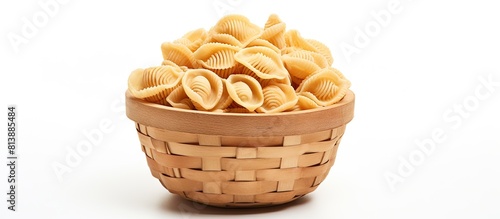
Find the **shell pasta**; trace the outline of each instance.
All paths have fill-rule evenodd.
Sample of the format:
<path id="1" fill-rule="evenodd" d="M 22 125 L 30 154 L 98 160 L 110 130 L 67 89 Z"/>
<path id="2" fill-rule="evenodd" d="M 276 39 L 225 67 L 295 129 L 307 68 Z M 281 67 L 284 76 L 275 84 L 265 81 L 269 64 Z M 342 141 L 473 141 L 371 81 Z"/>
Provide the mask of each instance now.
<path id="1" fill-rule="evenodd" d="M 223 17 L 210 29 L 199 28 L 188 32 L 176 40 L 164 42 L 161 46 L 162 60 L 161 65 L 132 71 L 128 79 L 128 89 L 131 95 L 146 101 L 171 107 L 189 110 L 198 110 L 222 113 L 283 113 L 300 110 L 307 110 L 332 105 L 342 100 L 351 84 L 340 71 L 332 67 L 334 60 L 330 50 L 323 42 L 303 37 L 298 30 L 287 30 L 286 24 L 275 14 L 270 15 L 265 24 L 261 26 L 254 24 L 246 17 L 234 14 Z"/>

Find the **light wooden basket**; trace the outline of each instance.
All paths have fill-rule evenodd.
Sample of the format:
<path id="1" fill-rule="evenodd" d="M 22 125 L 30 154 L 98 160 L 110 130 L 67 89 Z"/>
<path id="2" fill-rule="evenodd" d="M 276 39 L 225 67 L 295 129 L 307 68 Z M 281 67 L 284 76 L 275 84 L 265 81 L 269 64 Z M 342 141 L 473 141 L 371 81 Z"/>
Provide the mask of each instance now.
<path id="1" fill-rule="evenodd" d="M 213 206 L 226 207 L 250 207 L 275 205 L 289 202 L 315 190 L 327 175 L 335 160 L 337 149 L 347 124 L 353 117 L 355 95 L 349 90 L 345 97 L 339 102 L 331 106 L 310 110 L 272 114 L 217 113 L 177 109 L 170 107 L 146 102 L 133 97 L 127 91 L 126 98 L 126 112 L 128 117 L 135 122 L 142 149 L 146 156 L 152 175 L 158 179 L 166 189 L 187 199 Z"/>

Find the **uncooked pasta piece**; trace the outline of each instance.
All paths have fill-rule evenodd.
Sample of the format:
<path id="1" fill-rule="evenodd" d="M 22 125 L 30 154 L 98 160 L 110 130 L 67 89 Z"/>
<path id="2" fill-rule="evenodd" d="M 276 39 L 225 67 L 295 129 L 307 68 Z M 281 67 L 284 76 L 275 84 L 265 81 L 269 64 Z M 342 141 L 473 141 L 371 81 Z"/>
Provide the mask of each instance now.
<path id="1" fill-rule="evenodd" d="M 269 28 L 273 26 L 278 24 L 283 23 L 282 21 L 277 14 L 271 14 L 268 18 L 265 24 L 264 29 Z"/>
<path id="2" fill-rule="evenodd" d="M 207 43 L 222 43 L 232 45 L 241 48 L 243 48 L 243 46 L 241 42 L 233 36 L 229 34 L 223 33 L 211 33 L 209 36 L 209 37 L 206 42 Z"/>
<path id="3" fill-rule="evenodd" d="M 350 82 L 348 80 L 340 78 L 333 68 L 325 68 L 303 80 L 299 87 L 297 89 L 298 94 L 309 98 L 319 105 L 322 106 L 326 106 L 331 105 L 341 100 L 345 95 L 347 91 L 350 86 Z"/>
<path id="4" fill-rule="evenodd" d="M 258 26 L 250 22 L 246 17 L 239 15 L 227 15 L 219 20 L 215 26 L 211 29 L 215 33 L 223 33 L 231 35 L 235 37 L 242 45 L 244 47 L 250 42 L 257 38 L 261 35 L 263 30 Z"/>
<path id="5" fill-rule="evenodd" d="M 183 86 L 179 86 L 169 94 L 166 100 L 171 106 L 175 108 L 188 109 L 196 109 L 191 100 L 187 95 L 184 90 Z"/>
<path id="6" fill-rule="evenodd" d="M 326 58 L 328 62 L 328 66 L 330 66 L 332 65 L 334 60 L 330 50 L 327 46 L 320 42 L 316 40 L 312 39 L 307 39 L 306 41 L 310 43 L 313 47 L 315 47 L 317 52 L 322 55 Z"/>
<path id="7" fill-rule="evenodd" d="M 184 71 L 171 66 L 159 66 L 145 69 L 138 69 L 132 72 L 129 77 L 128 82 L 128 88 L 132 95 L 137 98 L 144 99 L 151 102 L 158 103 L 166 105 L 165 99 L 176 87 L 180 86 L 180 82 Z"/>
<path id="8" fill-rule="evenodd" d="M 291 80 L 291 78 L 288 74 L 288 76 L 282 79 L 262 79 L 257 77 L 256 79 L 258 80 L 262 87 L 265 87 L 272 84 L 277 84 L 292 85 Z"/>
<path id="9" fill-rule="evenodd" d="M 321 69 L 317 64 L 312 61 L 311 60 L 299 57 L 295 57 L 291 54 L 287 54 L 283 56 L 282 55 L 282 59 L 285 67 L 290 74 L 294 77 L 298 79 L 303 79 L 307 77 L 317 71 Z"/>
<path id="10" fill-rule="evenodd" d="M 250 76 L 241 74 L 232 74 L 227 78 L 226 82 L 226 86 L 227 90 L 233 101 L 250 111 L 253 111 L 262 105 L 264 100 L 261 86 L 258 81 L 254 78 Z"/>
<path id="11" fill-rule="evenodd" d="M 283 56 L 297 58 L 303 59 L 314 63 L 320 68 L 325 68 L 330 67 L 326 58 L 322 55 L 316 52 L 315 52 L 299 49 L 296 50 L 288 53 L 283 55 Z"/>
<path id="12" fill-rule="evenodd" d="M 285 33 L 285 40 L 287 47 L 294 47 L 310 51 L 317 52 L 317 49 L 309 42 L 300 35 L 299 31 L 295 30 L 290 30 Z"/>
<path id="13" fill-rule="evenodd" d="M 283 55 L 288 54 L 294 52 L 298 50 L 302 50 L 302 49 L 295 47 L 285 47 L 281 49 L 281 54 Z"/>
<path id="14" fill-rule="evenodd" d="M 328 47 L 327 47 L 322 43 L 316 40 L 310 39 L 304 39 L 297 30 L 290 30 L 285 33 L 285 42 L 286 40 L 287 47 L 296 47 L 305 50 L 315 52 L 322 55 L 327 61 L 328 65 L 326 66 L 331 66 L 333 62 L 333 58 L 330 51 Z"/>
<path id="15" fill-rule="evenodd" d="M 179 66 L 185 66 L 189 68 L 193 68 L 197 67 L 193 54 L 193 53 L 186 45 L 182 44 L 166 42 L 161 45 L 161 48 L 164 60 L 169 60 L 173 62 Z"/>
<path id="16" fill-rule="evenodd" d="M 182 79 L 182 85 L 186 94 L 190 98 L 197 110 L 205 110 L 205 111 L 213 109 L 218 103 L 221 97 L 222 97 L 223 89 L 222 81 L 218 75 L 211 71 L 206 69 L 189 69 L 184 75 Z"/>
<path id="17" fill-rule="evenodd" d="M 257 46 L 261 46 L 269 48 L 273 50 L 278 54 L 281 54 L 281 50 L 277 47 L 268 41 L 263 39 L 255 39 L 247 45 L 247 48 Z"/>
<path id="18" fill-rule="evenodd" d="M 256 47 L 251 47 L 240 50 L 235 56 L 236 61 L 240 63 L 249 69 L 256 74 L 259 78 L 266 79 L 283 79 L 289 75 L 283 64 L 281 60 L 280 55 L 273 50 L 269 48 L 261 46 L 254 46 Z"/>
<path id="19" fill-rule="evenodd" d="M 268 18 L 268 19 L 265 25 L 264 30 L 261 36 L 261 38 L 267 40 L 272 44 L 276 46 L 277 48 L 282 49 L 286 47 L 286 44 L 284 35 L 286 27 L 286 24 L 281 21 L 277 15 L 273 14 Z"/>
<path id="20" fill-rule="evenodd" d="M 211 70 L 223 78 L 226 78 L 233 72 L 237 65 L 237 63 L 234 58 L 234 54 L 240 50 L 240 48 L 231 45 L 220 43 L 209 43 L 202 45 L 199 49 L 195 51 L 194 56 L 198 63 L 203 67 Z"/>
<path id="21" fill-rule="evenodd" d="M 283 112 L 291 108 L 296 105 L 298 98 L 293 87 L 289 85 L 283 84 L 273 84 L 265 87 L 263 89 L 264 100 L 263 105 L 255 110 L 258 112 L 268 113 L 272 113 Z"/>
<path id="22" fill-rule="evenodd" d="M 206 30 L 202 28 L 188 32 L 181 38 L 179 39 L 174 41 L 174 43 L 178 43 L 186 45 L 189 49 L 193 52 L 197 49 L 203 44 L 206 39 L 208 34 Z"/>
<path id="23" fill-rule="evenodd" d="M 179 66 L 175 63 L 169 60 L 163 60 L 162 63 L 162 65 L 169 66 L 171 66 L 177 69 L 177 68 L 184 72 L 188 70 L 188 69 L 190 69 L 185 66 Z"/>
<path id="24" fill-rule="evenodd" d="M 227 90 L 226 84 L 226 80 L 222 78 L 223 92 L 219 101 L 216 105 L 211 111 L 215 112 L 215 111 L 219 112 L 223 112 L 224 110 L 225 109 L 233 103 L 233 101 Z"/>
<path id="25" fill-rule="evenodd" d="M 299 94 L 298 97 L 297 105 L 295 106 L 298 106 L 298 109 L 303 110 L 312 109 L 320 107 L 316 102 L 309 98 L 305 96 Z"/>

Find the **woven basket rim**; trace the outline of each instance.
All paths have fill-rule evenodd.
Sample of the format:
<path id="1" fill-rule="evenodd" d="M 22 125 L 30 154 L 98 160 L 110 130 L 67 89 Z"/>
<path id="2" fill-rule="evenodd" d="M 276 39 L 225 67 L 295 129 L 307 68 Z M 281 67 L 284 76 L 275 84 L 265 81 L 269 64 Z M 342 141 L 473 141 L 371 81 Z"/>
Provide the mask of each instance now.
<path id="1" fill-rule="evenodd" d="M 168 130 L 192 133 L 214 135 L 247 136 L 252 136 L 261 135 L 267 131 L 275 135 L 294 135 L 317 132 L 338 127 L 346 124 L 352 120 L 354 111 L 355 94 L 350 90 L 348 90 L 342 100 L 330 106 L 323 107 L 307 110 L 277 113 L 231 113 L 211 112 L 192 110 L 180 109 L 149 102 L 133 97 L 127 89 L 125 96 L 126 96 L 126 113 L 129 118 L 134 121 L 141 124 Z M 302 125 L 310 122 L 315 125 Z"/>

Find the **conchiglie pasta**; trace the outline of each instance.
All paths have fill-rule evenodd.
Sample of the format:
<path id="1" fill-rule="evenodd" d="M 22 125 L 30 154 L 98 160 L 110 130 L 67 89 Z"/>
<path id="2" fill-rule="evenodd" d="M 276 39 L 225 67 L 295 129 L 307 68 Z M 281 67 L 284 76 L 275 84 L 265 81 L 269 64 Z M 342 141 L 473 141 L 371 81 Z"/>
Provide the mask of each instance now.
<path id="1" fill-rule="evenodd" d="M 264 100 L 262 88 L 258 81 L 254 78 L 250 76 L 241 74 L 234 74 L 230 75 L 226 81 L 226 87 L 229 94 L 233 100 L 235 102 L 241 106 L 249 110 L 249 111 L 253 111 L 262 105 Z"/>
<path id="2" fill-rule="evenodd" d="M 231 35 L 237 39 L 241 43 L 243 47 L 253 40 L 258 38 L 262 34 L 263 30 L 256 25 L 250 22 L 246 17 L 239 15 L 227 15 L 219 20 L 215 26 L 211 29 L 215 33 L 223 33 Z"/>
<path id="3" fill-rule="evenodd" d="M 298 98 L 295 92 L 294 88 L 289 85 L 283 84 L 269 85 L 263 88 L 264 101 L 262 107 L 257 108 L 257 112 L 272 113 L 283 112 L 293 107 L 297 102 Z"/>
<path id="4" fill-rule="evenodd" d="M 296 105 L 299 110 L 303 110 L 312 109 L 320 107 L 316 102 L 309 98 L 305 96 L 299 94 L 298 96 L 298 100 Z"/>
<path id="5" fill-rule="evenodd" d="M 315 52 L 321 55 L 327 60 L 328 66 L 331 66 L 333 62 L 333 58 L 330 51 L 328 47 L 327 47 L 322 43 L 316 40 L 303 38 L 297 30 L 291 30 L 285 33 L 285 37 L 286 45 L 289 47 L 294 47 L 313 52 Z"/>
<path id="6" fill-rule="evenodd" d="M 173 42 L 176 43 L 183 44 L 193 52 L 201 46 L 205 41 L 208 35 L 206 30 L 202 28 L 188 32 L 181 38 Z"/>
<path id="7" fill-rule="evenodd" d="M 190 98 L 186 94 L 184 89 L 183 86 L 179 86 L 169 94 L 166 100 L 172 107 L 176 108 L 193 110 L 196 109 L 193 103 Z"/>
<path id="8" fill-rule="evenodd" d="M 315 47 L 300 35 L 299 31 L 295 30 L 290 30 L 285 33 L 285 40 L 287 47 L 294 47 L 310 51 L 317 52 L 317 51 L 316 47 Z"/>
<path id="9" fill-rule="evenodd" d="M 248 47 L 261 46 L 266 47 L 271 49 L 275 51 L 277 54 L 281 54 L 281 50 L 277 47 L 268 41 L 263 39 L 255 39 L 247 45 L 247 49 Z"/>
<path id="10" fill-rule="evenodd" d="M 188 70 L 188 69 L 190 69 L 185 66 L 179 66 L 175 63 L 169 60 L 163 60 L 162 63 L 163 66 L 171 66 L 180 71 L 183 71 L 184 72 Z"/>
<path id="11" fill-rule="evenodd" d="M 256 74 L 259 78 L 266 79 L 283 79 L 287 77 L 288 73 L 284 66 L 281 60 L 280 55 L 273 50 L 269 48 L 261 46 L 254 46 L 256 47 L 251 47 L 240 50 L 235 56 L 236 61 L 243 65 L 249 69 Z"/>
<path id="12" fill-rule="evenodd" d="M 213 109 L 219 102 L 222 96 L 223 92 L 223 88 L 222 81 L 218 75 L 213 72 L 209 70 L 203 69 L 193 69 L 186 71 L 182 80 L 182 85 L 186 94 L 192 101 L 197 110 L 205 110 L 205 111 Z"/>
<path id="13" fill-rule="evenodd" d="M 222 43 L 242 48 L 244 47 L 242 43 L 236 38 L 233 36 L 229 34 L 223 33 L 211 33 L 206 43 Z"/>
<path id="14" fill-rule="evenodd" d="M 160 66 L 134 70 L 128 78 L 128 91 L 133 96 L 154 103 L 170 106 L 175 108 L 226 113 L 277 113 L 318 108 L 334 104 L 342 99 L 350 87 L 350 83 L 341 72 L 331 66 L 334 60 L 330 50 L 326 45 L 316 40 L 303 38 L 297 30 L 286 30 L 287 25 L 275 14 L 271 14 L 261 28 L 240 15 L 229 15 L 222 18 L 208 30 L 201 28 L 190 31 L 172 42 L 166 42 L 161 45 L 163 60 Z"/>
<path id="15" fill-rule="evenodd" d="M 186 45 L 182 44 L 166 42 L 162 44 L 161 48 L 164 60 L 169 60 L 173 62 L 179 66 L 185 66 L 189 68 L 194 68 L 197 66 L 194 58 L 193 53 Z"/>
<path id="16" fill-rule="evenodd" d="M 280 49 L 282 49 L 286 47 L 286 43 L 284 35 L 286 27 L 286 24 L 281 21 L 277 15 L 273 14 L 268 18 L 268 19 L 265 25 L 264 30 L 261 36 L 261 38 L 268 41 L 275 46 Z"/>
<path id="17" fill-rule="evenodd" d="M 222 79 L 223 91 L 221 97 L 219 101 L 216 105 L 212 110 L 213 111 L 220 111 L 224 112 L 224 109 L 228 108 L 233 102 L 233 101 L 227 90 L 226 84 L 226 80 L 224 79 Z"/>
<path id="18" fill-rule="evenodd" d="M 298 79 L 303 79 L 307 77 L 317 71 L 321 69 L 317 64 L 312 61 L 308 59 L 297 57 L 295 57 L 289 54 L 282 56 L 282 59 L 284 63 L 285 67 L 292 76 Z"/>
<path id="19" fill-rule="evenodd" d="M 316 40 L 310 39 L 305 40 L 317 50 L 315 51 L 324 56 L 328 62 L 328 66 L 330 66 L 332 65 L 334 60 L 330 50 L 327 46 L 320 42 Z"/>
<path id="20" fill-rule="evenodd" d="M 233 55 L 241 49 L 231 45 L 220 43 L 208 43 L 201 46 L 194 54 L 195 59 L 197 60 L 198 64 L 205 68 L 213 71 L 223 78 L 227 78 L 234 70 L 237 64 Z"/>
<path id="21" fill-rule="evenodd" d="M 326 106 L 331 105 L 341 100 L 345 95 L 347 91 L 350 86 L 350 82 L 348 80 L 340 78 L 338 74 L 336 69 L 332 68 L 326 68 L 304 79 L 300 85 L 297 89 L 297 93 L 312 100 L 320 106 Z"/>
<path id="22" fill-rule="evenodd" d="M 129 77 L 128 82 L 129 90 L 133 96 L 152 102 L 167 105 L 167 103 L 165 99 L 176 87 L 180 86 L 180 82 L 182 78 L 183 71 L 175 68 L 171 66 L 160 66 L 144 69 L 138 69 L 132 72 Z"/>

